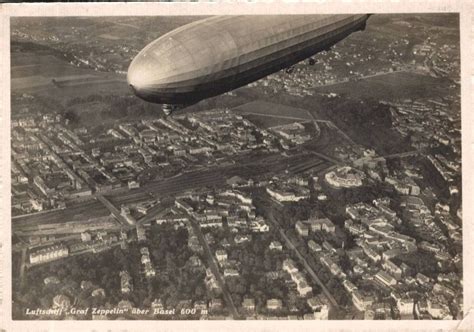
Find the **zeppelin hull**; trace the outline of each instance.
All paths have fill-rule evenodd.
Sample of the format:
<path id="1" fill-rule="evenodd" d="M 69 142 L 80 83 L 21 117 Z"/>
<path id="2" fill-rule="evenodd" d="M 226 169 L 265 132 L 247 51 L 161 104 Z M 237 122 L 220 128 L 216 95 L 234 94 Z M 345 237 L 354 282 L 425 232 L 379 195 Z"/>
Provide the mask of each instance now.
<path id="1" fill-rule="evenodd" d="M 132 63 L 129 69 L 128 81 L 135 93 L 141 98 L 150 102 L 166 104 L 191 104 L 203 99 L 215 96 L 245 85 L 296 63 L 332 46 L 352 33 L 364 28 L 368 15 L 325 15 L 322 20 L 317 16 L 305 17 L 305 21 L 299 22 L 299 16 L 286 16 L 288 31 L 264 31 L 262 26 L 258 26 L 259 31 L 263 31 L 263 35 L 251 37 L 257 40 L 257 47 L 241 46 L 241 50 L 234 46 L 239 43 L 234 36 L 231 42 L 221 42 L 220 44 L 234 45 L 232 52 L 219 59 L 207 62 L 206 59 L 192 59 L 174 72 L 166 68 L 161 67 L 168 65 L 161 59 L 157 61 L 161 64 L 155 67 L 153 55 L 160 55 L 160 51 L 153 53 L 154 48 L 160 49 L 162 41 L 169 37 L 164 36 L 146 47 L 136 58 Z M 178 35 L 187 33 L 186 26 L 177 31 Z M 219 34 L 216 39 L 229 39 L 227 35 Z M 230 25 L 235 30 L 238 26 Z M 240 17 L 240 21 L 235 23 L 244 23 Z M 256 19 L 250 17 L 244 19 Z M 298 22 L 294 25 L 292 21 Z"/>

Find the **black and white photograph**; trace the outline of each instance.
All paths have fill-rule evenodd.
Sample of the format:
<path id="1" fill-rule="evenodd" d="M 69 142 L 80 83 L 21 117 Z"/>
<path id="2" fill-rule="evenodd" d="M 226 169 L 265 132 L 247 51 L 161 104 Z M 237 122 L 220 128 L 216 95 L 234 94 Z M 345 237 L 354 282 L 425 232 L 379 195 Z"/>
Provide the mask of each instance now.
<path id="1" fill-rule="evenodd" d="M 350 14 L 82 16 L 10 17 L 10 99 L 11 251 L 6 258 L 11 264 L 11 317 L 14 321 L 101 320 L 458 320 L 464 319 L 461 124 L 461 46 L 459 13 L 366 13 Z"/>

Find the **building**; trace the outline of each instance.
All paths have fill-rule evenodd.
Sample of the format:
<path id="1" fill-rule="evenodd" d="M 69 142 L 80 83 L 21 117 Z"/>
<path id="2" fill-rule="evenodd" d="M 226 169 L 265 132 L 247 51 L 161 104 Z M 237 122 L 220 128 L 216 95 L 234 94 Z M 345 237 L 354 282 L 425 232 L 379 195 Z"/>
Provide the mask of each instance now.
<path id="1" fill-rule="evenodd" d="M 91 241 L 92 238 L 90 233 L 86 232 L 82 232 L 84 233 L 81 233 L 81 239 L 84 243 L 85 242 Z"/>
<path id="2" fill-rule="evenodd" d="M 391 286 L 393 286 L 397 284 L 397 280 L 393 277 L 384 271 L 380 271 L 375 275 L 375 279 L 379 281 L 383 284 L 390 287 Z"/>
<path id="3" fill-rule="evenodd" d="M 137 237 L 138 241 L 145 241 L 146 239 L 146 237 L 145 228 L 140 225 L 136 225 L 136 229 Z"/>
<path id="4" fill-rule="evenodd" d="M 439 319 L 452 319 L 452 316 L 451 316 L 449 307 L 445 304 L 435 299 L 431 300 L 432 299 L 427 299 L 427 305 L 428 303 L 427 311 L 431 316 L 432 318 Z"/>
<path id="5" fill-rule="evenodd" d="M 246 180 L 238 176 L 234 176 L 226 180 L 226 183 L 234 188 L 250 186 L 254 185 L 253 184 L 253 180 L 251 179 Z"/>
<path id="6" fill-rule="evenodd" d="M 299 235 L 302 236 L 308 236 L 309 234 L 309 229 L 308 225 L 304 223 L 301 221 L 297 221 L 295 225 L 295 228 Z"/>
<path id="7" fill-rule="evenodd" d="M 409 296 L 405 294 L 399 294 L 395 292 L 391 292 L 391 297 L 395 299 L 397 306 L 398 309 L 401 315 L 413 315 L 414 309 L 414 299 Z"/>
<path id="8" fill-rule="evenodd" d="M 354 223 L 351 219 L 349 219 L 345 221 L 344 226 L 352 235 L 359 235 L 363 234 L 366 230 L 366 229 L 363 225 L 358 223 Z"/>
<path id="9" fill-rule="evenodd" d="M 301 279 L 296 282 L 298 292 L 301 297 L 305 297 L 312 293 L 312 288 L 307 282 L 305 278 L 303 277 L 304 279 L 301 280 Z"/>
<path id="10" fill-rule="evenodd" d="M 186 202 L 182 199 L 176 199 L 175 204 L 176 207 L 180 209 L 182 209 L 187 212 L 185 213 L 191 214 L 194 210 L 192 206 L 191 206 Z"/>
<path id="11" fill-rule="evenodd" d="M 269 246 L 270 251 L 271 250 L 282 251 L 283 247 L 281 243 L 278 241 L 272 241 Z"/>
<path id="12" fill-rule="evenodd" d="M 312 287 L 308 284 L 306 279 L 305 277 L 296 267 L 293 260 L 289 259 L 287 259 L 283 262 L 282 269 L 285 271 L 290 274 L 292 281 L 296 284 L 298 293 L 302 297 L 304 297 L 308 295 L 312 292 Z"/>
<path id="13" fill-rule="evenodd" d="M 358 289 L 352 282 L 346 279 L 346 280 L 343 281 L 343 285 L 347 292 L 351 294 Z"/>
<path id="14" fill-rule="evenodd" d="M 227 269 L 224 269 L 224 277 L 238 277 L 239 275 L 239 274 L 238 270 L 229 268 L 225 268 Z"/>
<path id="15" fill-rule="evenodd" d="M 249 227 L 251 231 L 256 232 L 262 233 L 270 231 L 269 230 L 269 225 L 265 223 L 266 222 L 262 219 L 251 220 Z"/>
<path id="16" fill-rule="evenodd" d="M 129 271 L 121 271 L 119 274 L 121 278 L 121 292 L 124 294 L 128 294 L 131 292 L 132 288 L 131 280 L 132 280 L 128 272 Z"/>
<path id="17" fill-rule="evenodd" d="M 310 250 L 314 252 L 318 252 L 322 251 L 322 247 L 313 240 L 309 240 L 308 242 L 308 246 Z"/>
<path id="18" fill-rule="evenodd" d="M 313 311 L 314 317 L 317 320 L 328 320 L 329 312 L 329 308 L 327 304 L 324 304 L 320 306 L 320 307 Z"/>
<path id="19" fill-rule="evenodd" d="M 327 241 L 323 241 L 322 246 L 324 249 L 330 252 L 336 253 L 336 249 Z"/>
<path id="20" fill-rule="evenodd" d="M 306 221 L 306 222 L 311 229 L 312 232 L 323 231 L 330 233 L 334 233 L 335 231 L 335 226 L 330 219 L 326 218 L 313 218 Z"/>
<path id="21" fill-rule="evenodd" d="M 400 280 L 402 275 L 402 269 L 391 261 L 389 260 L 385 260 L 382 264 L 382 268 L 389 273 L 398 280 Z"/>
<path id="22" fill-rule="evenodd" d="M 296 267 L 295 263 L 292 259 L 288 258 L 289 259 L 285 259 L 282 265 L 282 269 L 290 274 L 292 274 L 298 272 L 298 268 Z"/>
<path id="23" fill-rule="evenodd" d="M 223 303 L 221 299 L 219 298 L 214 298 L 211 300 L 210 301 L 208 306 L 210 310 L 219 310 L 223 308 Z"/>
<path id="24" fill-rule="evenodd" d="M 52 277 L 46 277 L 43 281 L 45 285 L 54 284 L 59 284 L 60 282 L 60 280 L 56 277 L 54 276 L 50 276 Z M 82 287 L 82 282 L 81 284 L 81 289 Z"/>
<path id="25" fill-rule="evenodd" d="M 219 263 L 225 262 L 226 261 L 228 256 L 227 257 L 227 252 L 225 250 L 219 249 L 221 250 L 217 250 L 215 254 L 217 259 Z"/>
<path id="26" fill-rule="evenodd" d="M 375 299 L 371 296 L 363 293 L 358 290 L 355 290 L 352 294 L 352 301 L 356 308 L 360 311 L 364 311 L 369 308 L 373 304 L 374 300 Z"/>
<path id="27" fill-rule="evenodd" d="M 368 309 L 364 311 L 364 320 L 374 320 L 375 316 L 375 312 L 373 310 L 369 309 Z"/>
<path id="28" fill-rule="evenodd" d="M 438 283 L 436 283 L 433 287 L 433 293 L 436 294 L 440 294 L 451 298 L 455 296 L 456 295 L 456 291 L 452 288 L 444 284 Z"/>
<path id="29" fill-rule="evenodd" d="M 147 278 L 151 278 L 155 276 L 156 274 L 156 272 L 152 265 L 150 261 L 149 261 L 145 263 L 144 262 L 144 267 L 145 275 Z"/>
<path id="30" fill-rule="evenodd" d="M 251 312 L 255 311 L 255 300 L 252 298 L 245 298 L 242 303 L 242 306 L 244 310 L 251 311 Z"/>
<path id="31" fill-rule="evenodd" d="M 270 299 L 266 301 L 266 306 L 268 310 L 281 310 L 282 308 L 282 300 L 278 299 Z"/>
<path id="32" fill-rule="evenodd" d="M 161 299 L 156 299 L 156 297 L 152 303 L 151 302 L 151 307 L 152 309 L 157 311 L 160 310 L 164 309 L 164 307 L 163 303 Z"/>
<path id="33" fill-rule="evenodd" d="M 194 304 L 194 309 L 198 310 L 198 312 L 206 311 L 208 308 L 208 304 L 204 301 L 195 301 Z"/>
<path id="34" fill-rule="evenodd" d="M 329 172 L 325 174 L 325 179 L 327 183 L 333 187 L 338 188 L 352 188 L 362 186 L 362 179 L 363 177 L 361 173 L 356 171 L 349 166 L 345 166 Z"/>
<path id="35" fill-rule="evenodd" d="M 423 274 L 419 273 L 417 273 L 415 277 L 418 283 L 422 285 L 425 285 L 430 283 L 431 281 L 431 279 Z"/>
<path id="36" fill-rule="evenodd" d="M 247 242 L 251 240 L 252 239 L 251 235 L 245 235 L 239 234 L 235 236 L 234 240 L 236 244 L 239 244 Z"/>
<path id="37" fill-rule="evenodd" d="M 237 199 L 243 204 L 252 205 L 253 201 L 251 197 L 246 196 L 245 194 L 240 191 L 236 190 L 228 190 L 219 194 L 220 196 L 229 197 L 233 197 Z"/>
<path id="38" fill-rule="evenodd" d="M 44 247 L 31 253 L 29 257 L 31 264 L 37 264 L 47 262 L 69 256 L 69 248 L 62 244 L 52 245 L 53 246 Z"/>
<path id="39" fill-rule="evenodd" d="M 61 295 L 56 295 L 53 299 L 53 308 L 59 308 L 63 310 L 66 310 L 70 308 L 71 306 L 71 302 L 69 298 L 65 295 L 59 294 Z"/>
<path id="40" fill-rule="evenodd" d="M 269 195 L 275 199 L 280 202 L 296 202 L 305 199 L 309 198 L 309 191 L 307 190 L 297 190 L 287 191 L 279 189 L 267 187 L 266 190 Z"/>
<path id="41" fill-rule="evenodd" d="M 140 186 L 139 182 L 131 180 L 129 181 L 128 182 L 128 188 L 131 189 L 135 189 L 140 187 Z"/>
<path id="42" fill-rule="evenodd" d="M 98 288 L 94 290 L 93 290 L 91 294 L 93 298 L 94 297 L 105 297 L 106 293 L 105 295 L 105 290 L 102 288 Z"/>

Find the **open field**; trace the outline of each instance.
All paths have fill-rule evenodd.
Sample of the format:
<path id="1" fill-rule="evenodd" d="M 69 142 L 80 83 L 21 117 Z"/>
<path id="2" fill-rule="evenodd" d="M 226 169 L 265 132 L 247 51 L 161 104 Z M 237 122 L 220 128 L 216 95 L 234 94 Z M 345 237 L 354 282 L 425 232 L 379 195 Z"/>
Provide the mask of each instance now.
<path id="1" fill-rule="evenodd" d="M 374 98 L 384 100 L 391 100 L 401 98 L 429 98 L 435 95 L 444 94 L 449 87 L 449 81 L 443 79 L 415 73 L 403 72 L 390 73 L 369 78 L 353 82 L 342 83 L 324 87 L 319 87 L 315 89 L 316 92 L 325 93 L 334 93 L 347 95 L 355 99 Z"/>
<path id="2" fill-rule="evenodd" d="M 125 76 L 112 73 L 97 72 L 93 70 L 78 68 L 68 63 L 65 59 L 61 59 L 53 55 L 47 54 L 43 51 L 39 53 L 33 52 L 16 52 L 12 53 L 11 80 L 12 92 L 22 92 L 37 93 L 41 95 L 54 97 L 62 100 L 76 97 L 87 96 L 91 94 L 104 93 L 112 93 L 131 94 L 126 84 Z M 57 84 L 52 81 L 55 80 Z"/>
<path id="3" fill-rule="evenodd" d="M 12 52 L 11 61 L 11 65 L 12 69 L 15 68 L 28 67 L 32 67 L 40 65 L 44 66 L 49 65 L 53 66 L 62 65 L 66 65 L 63 61 L 56 57 L 52 55 L 47 54 L 43 51 L 18 51 L 13 48 Z"/>
<path id="4" fill-rule="evenodd" d="M 78 75 L 84 75 L 99 76 L 100 74 L 90 70 L 77 68 L 71 65 L 65 60 L 42 51 L 16 51 L 14 50 L 12 54 L 11 69 L 11 75 L 12 79 L 18 78 L 22 77 L 22 78 L 39 75 L 44 76 L 57 76 L 59 77 L 71 75 L 73 76 Z"/>
<path id="5" fill-rule="evenodd" d="M 120 40 L 120 37 L 115 36 L 107 33 L 105 33 L 98 36 L 101 38 L 111 40 Z"/>
<path id="6" fill-rule="evenodd" d="M 50 89 L 54 87 L 50 78 L 39 75 L 33 75 L 35 76 L 30 76 L 18 78 L 12 78 L 11 86 L 13 91 L 31 89 L 38 88 L 42 87 Z"/>

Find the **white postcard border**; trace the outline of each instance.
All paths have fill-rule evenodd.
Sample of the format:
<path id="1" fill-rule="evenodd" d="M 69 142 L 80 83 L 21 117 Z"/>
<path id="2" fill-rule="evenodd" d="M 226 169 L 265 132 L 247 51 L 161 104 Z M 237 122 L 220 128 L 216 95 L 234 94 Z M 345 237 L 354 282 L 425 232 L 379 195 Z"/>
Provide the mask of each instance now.
<path id="1" fill-rule="evenodd" d="M 186 3 L 96 3 L 6 4 L 0 5 L 1 98 L 0 109 L 1 142 L 0 147 L 0 190 L 2 199 L 0 205 L 2 220 L 0 239 L 1 266 L 0 275 L 1 288 L 0 329 L 12 331 L 142 331 L 147 329 L 169 331 L 173 330 L 200 331 L 214 330 L 237 331 L 244 329 L 264 331 L 287 331 L 291 330 L 308 331 L 444 331 L 451 330 L 474 331 L 474 244 L 474 226 L 472 222 L 474 218 L 474 180 L 472 176 L 474 152 L 474 115 L 472 111 L 472 97 L 474 82 L 473 49 L 474 41 L 473 14 L 473 6 L 470 0 L 411 0 L 316 0 L 312 2 L 301 1 L 272 2 L 268 1 L 255 3 L 244 2 Z M 10 179 L 10 33 L 9 18 L 15 16 L 121 16 L 245 14 L 291 14 L 350 13 L 402 13 L 455 12 L 460 13 L 461 43 L 461 97 L 462 119 L 463 212 L 463 232 L 464 308 L 465 318 L 461 321 L 12 321 L 11 316 L 11 243 Z"/>

